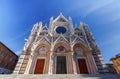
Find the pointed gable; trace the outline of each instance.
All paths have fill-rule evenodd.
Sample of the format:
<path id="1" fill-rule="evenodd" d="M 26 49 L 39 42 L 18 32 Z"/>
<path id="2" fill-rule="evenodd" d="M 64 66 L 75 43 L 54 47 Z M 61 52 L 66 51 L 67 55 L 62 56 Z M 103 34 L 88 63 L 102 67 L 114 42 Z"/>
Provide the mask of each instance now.
<path id="1" fill-rule="evenodd" d="M 62 35 L 60 35 L 56 40 L 55 42 L 68 42 L 68 40 Z"/>
<path id="2" fill-rule="evenodd" d="M 41 29 L 43 30 L 48 30 L 48 28 L 46 26 Z"/>
<path id="3" fill-rule="evenodd" d="M 56 21 L 59 22 L 66 22 L 66 20 L 62 18 L 60 18 Z"/>
<path id="4" fill-rule="evenodd" d="M 77 37 L 71 42 L 73 43 L 80 42 L 85 43 L 85 41 L 79 37 Z"/>
<path id="5" fill-rule="evenodd" d="M 68 21 L 62 14 L 61 12 L 60 15 L 53 21 L 56 22 L 67 22 Z"/>
<path id="6" fill-rule="evenodd" d="M 41 42 L 46 42 L 50 44 L 50 40 L 44 36 L 45 37 L 43 37 L 38 41 Z"/>

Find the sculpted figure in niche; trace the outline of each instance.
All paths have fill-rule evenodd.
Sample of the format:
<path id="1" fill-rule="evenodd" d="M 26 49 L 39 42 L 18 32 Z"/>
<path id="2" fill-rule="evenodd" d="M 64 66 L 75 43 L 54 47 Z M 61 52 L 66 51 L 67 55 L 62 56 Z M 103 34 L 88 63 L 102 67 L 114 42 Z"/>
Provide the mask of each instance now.
<path id="1" fill-rule="evenodd" d="M 79 56 L 84 56 L 83 51 L 80 47 L 76 47 L 75 49 L 75 53 Z"/>
<path id="2" fill-rule="evenodd" d="M 65 47 L 61 46 L 60 46 L 56 48 L 56 52 L 66 52 L 66 51 Z"/>
<path id="3" fill-rule="evenodd" d="M 47 50 L 45 46 L 41 46 L 43 47 L 40 47 L 38 52 L 40 53 L 38 54 L 46 54 Z"/>

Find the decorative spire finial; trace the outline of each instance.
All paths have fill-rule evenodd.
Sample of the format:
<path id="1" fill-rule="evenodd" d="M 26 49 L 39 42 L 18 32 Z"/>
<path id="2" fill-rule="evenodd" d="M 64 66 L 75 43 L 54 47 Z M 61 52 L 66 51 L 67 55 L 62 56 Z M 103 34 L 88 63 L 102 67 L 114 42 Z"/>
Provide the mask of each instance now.
<path id="1" fill-rule="evenodd" d="M 72 19 L 69 15 L 69 20 L 73 20 Z"/>
<path id="2" fill-rule="evenodd" d="M 80 22 L 80 26 L 83 26 L 83 22 Z"/>
<path id="3" fill-rule="evenodd" d="M 47 24 L 45 24 L 45 27 L 47 27 Z"/>
<path id="4" fill-rule="evenodd" d="M 61 15 L 63 15 L 61 11 L 60 14 Z"/>
<path id="5" fill-rule="evenodd" d="M 49 19 L 52 20 L 53 20 L 53 16 Z"/>

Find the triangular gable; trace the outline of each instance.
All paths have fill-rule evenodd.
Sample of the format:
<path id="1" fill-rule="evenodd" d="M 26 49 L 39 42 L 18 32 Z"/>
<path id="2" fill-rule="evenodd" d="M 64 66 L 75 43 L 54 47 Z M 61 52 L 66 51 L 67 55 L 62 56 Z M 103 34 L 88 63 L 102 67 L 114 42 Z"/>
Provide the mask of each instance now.
<path id="1" fill-rule="evenodd" d="M 49 29 L 45 26 L 41 29 L 43 30 L 47 30 Z"/>
<path id="2" fill-rule="evenodd" d="M 56 42 L 68 42 L 66 38 L 62 35 L 61 35 L 57 38 Z"/>
<path id="3" fill-rule="evenodd" d="M 50 44 L 49 38 L 48 40 L 46 37 L 42 37 L 39 41 L 40 42 L 48 42 Z"/>
<path id="4" fill-rule="evenodd" d="M 62 13 L 53 21 L 56 22 L 67 22 L 68 21 L 62 14 Z"/>
<path id="5" fill-rule="evenodd" d="M 71 40 L 69 41 L 73 42 L 75 40 L 76 36 L 75 35 L 71 35 Z"/>
<path id="6" fill-rule="evenodd" d="M 60 18 L 55 22 L 66 22 L 66 20 L 62 18 Z"/>
<path id="7" fill-rule="evenodd" d="M 76 37 L 73 41 L 72 43 L 78 42 L 82 42 L 85 43 L 84 40 L 79 37 Z"/>
<path id="8" fill-rule="evenodd" d="M 51 45 L 50 41 L 45 37 L 41 37 L 43 38 L 38 39 L 38 41 L 34 43 L 33 47 L 34 46 L 35 49 L 37 45 L 38 47 L 38 44 L 42 43 L 46 43 L 50 45 Z"/>
<path id="9" fill-rule="evenodd" d="M 80 31 L 80 29 L 81 28 L 77 27 L 73 30 L 78 31 Z"/>

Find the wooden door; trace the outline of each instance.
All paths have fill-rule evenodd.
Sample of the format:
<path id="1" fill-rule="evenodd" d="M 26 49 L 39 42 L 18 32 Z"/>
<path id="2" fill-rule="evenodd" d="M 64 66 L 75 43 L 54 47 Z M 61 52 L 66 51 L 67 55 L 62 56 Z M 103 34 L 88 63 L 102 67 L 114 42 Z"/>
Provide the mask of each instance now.
<path id="1" fill-rule="evenodd" d="M 45 59 L 38 59 L 36 65 L 35 71 L 34 74 L 43 74 L 44 66 Z"/>
<path id="2" fill-rule="evenodd" d="M 78 59 L 78 62 L 80 74 L 88 74 L 88 71 L 87 66 L 85 60 L 86 59 Z"/>

